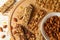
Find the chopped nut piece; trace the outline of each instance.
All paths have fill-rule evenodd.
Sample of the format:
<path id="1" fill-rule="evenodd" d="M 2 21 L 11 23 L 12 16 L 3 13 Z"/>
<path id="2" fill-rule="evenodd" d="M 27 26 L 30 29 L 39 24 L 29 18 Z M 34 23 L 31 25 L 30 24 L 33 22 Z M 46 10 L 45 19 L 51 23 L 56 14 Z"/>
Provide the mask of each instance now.
<path id="1" fill-rule="evenodd" d="M 14 18 L 14 21 L 17 22 L 17 18 Z"/>
<path id="2" fill-rule="evenodd" d="M 3 28 L 7 28 L 7 25 L 4 25 Z"/>
<path id="3" fill-rule="evenodd" d="M 48 18 L 44 24 L 44 29 L 47 35 L 49 36 L 50 40 L 60 40 L 59 38 L 60 36 L 59 37 L 60 34 L 60 30 L 59 32 L 60 28 L 60 19 L 59 21 L 60 18 L 57 16 L 53 16 L 49 18 Z M 59 35 L 57 35 L 58 33 Z M 58 24 L 58 22 L 59 22 L 59 23 Z"/>
<path id="4" fill-rule="evenodd" d="M 5 35 L 3 35 L 2 38 L 5 38 Z"/>

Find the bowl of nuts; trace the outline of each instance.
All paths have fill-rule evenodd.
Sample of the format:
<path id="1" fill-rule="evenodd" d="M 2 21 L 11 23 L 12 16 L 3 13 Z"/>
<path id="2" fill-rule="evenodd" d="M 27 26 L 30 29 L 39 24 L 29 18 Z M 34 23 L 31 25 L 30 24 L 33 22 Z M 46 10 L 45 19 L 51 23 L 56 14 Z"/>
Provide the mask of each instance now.
<path id="1" fill-rule="evenodd" d="M 42 21 L 38 24 L 40 25 L 38 25 L 43 36 L 46 40 L 60 40 L 60 13 L 58 12 L 53 12 L 48 14 L 42 19 Z"/>

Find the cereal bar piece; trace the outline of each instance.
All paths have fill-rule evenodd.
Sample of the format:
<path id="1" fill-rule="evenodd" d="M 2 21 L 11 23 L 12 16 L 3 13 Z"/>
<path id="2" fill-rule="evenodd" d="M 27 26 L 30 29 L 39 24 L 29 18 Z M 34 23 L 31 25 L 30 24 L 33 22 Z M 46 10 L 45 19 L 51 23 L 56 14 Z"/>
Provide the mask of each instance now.
<path id="1" fill-rule="evenodd" d="M 13 29 L 11 30 L 11 34 L 13 34 L 11 38 L 11 39 L 18 40 L 26 40 L 28 38 L 24 37 L 25 35 L 24 36 L 24 31 L 21 27 L 23 26 L 19 26 L 17 25 L 22 25 L 26 27 L 28 23 L 32 10 L 33 9 L 31 5 L 29 5 L 25 7 L 24 8 L 20 6 L 17 7 L 17 8 L 11 17 L 12 17 L 11 21 L 10 22 L 11 26 L 10 24 L 10 28 L 12 25 Z M 19 10 L 20 9 L 22 10 Z M 16 34 L 15 35 L 15 33 L 16 33 Z M 22 36 L 21 37 L 21 35 L 22 35 Z"/>
<path id="2" fill-rule="evenodd" d="M 7 2 L 3 4 L 0 8 L 0 12 L 4 13 L 15 1 L 16 0 L 7 0 Z"/>

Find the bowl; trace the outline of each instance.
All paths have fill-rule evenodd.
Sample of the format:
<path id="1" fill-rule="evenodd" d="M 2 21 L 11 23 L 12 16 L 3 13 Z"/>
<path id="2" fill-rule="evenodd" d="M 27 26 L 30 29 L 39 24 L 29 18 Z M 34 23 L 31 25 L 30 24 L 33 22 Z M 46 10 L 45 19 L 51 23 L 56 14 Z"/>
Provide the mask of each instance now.
<path id="1" fill-rule="evenodd" d="M 43 37 L 47 40 L 49 40 L 49 37 L 47 36 L 45 30 L 44 32 L 44 27 L 43 26 L 47 19 L 51 17 L 52 16 L 60 16 L 60 13 L 58 12 L 50 12 L 52 13 L 48 13 L 41 21 L 38 26 L 39 26 L 39 30 L 41 31 Z"/>

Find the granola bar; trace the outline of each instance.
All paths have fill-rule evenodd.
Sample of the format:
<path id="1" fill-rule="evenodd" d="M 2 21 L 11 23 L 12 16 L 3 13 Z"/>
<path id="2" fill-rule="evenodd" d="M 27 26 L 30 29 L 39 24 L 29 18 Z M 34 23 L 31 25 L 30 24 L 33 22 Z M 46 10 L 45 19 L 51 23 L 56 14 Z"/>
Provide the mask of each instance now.
<path id="1" fill-rule="evenodd" d="M 7 2 L 3 4 L 4 5 L 0 7 L 0 12 L 4 13 L 15 1 L 16 0 L 7 0 Z"/>

